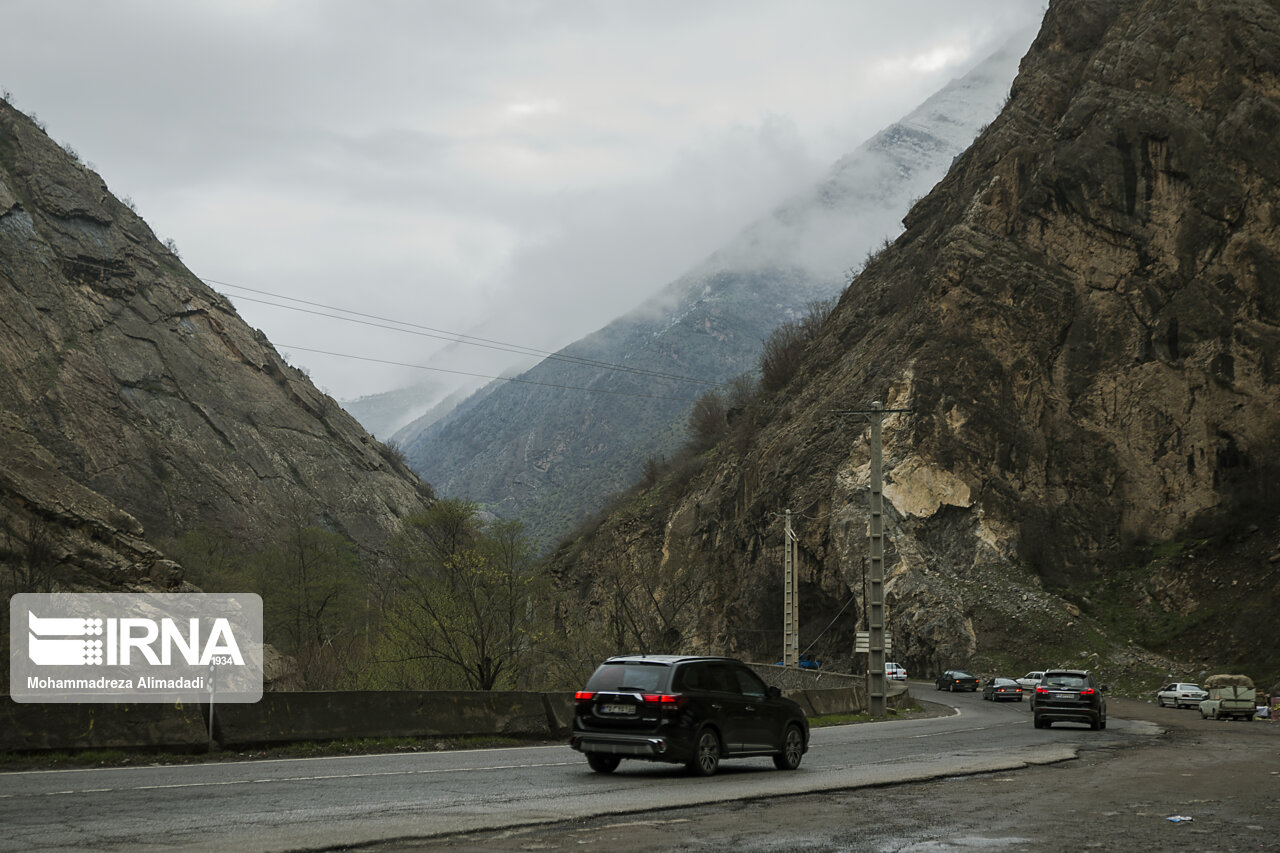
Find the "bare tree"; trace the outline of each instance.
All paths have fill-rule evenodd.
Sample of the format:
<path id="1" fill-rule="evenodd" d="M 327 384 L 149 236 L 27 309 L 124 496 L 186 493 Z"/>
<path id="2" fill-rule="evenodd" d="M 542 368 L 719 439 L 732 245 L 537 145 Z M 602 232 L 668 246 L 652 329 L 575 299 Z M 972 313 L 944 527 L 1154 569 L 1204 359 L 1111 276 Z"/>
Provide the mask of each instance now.
<path id="1" fill-rule="evenodd" d="M 340 672 L 352 665 L 353 646 L 358 642 L 362 620 L 362 577 L 355 545 L 343 535 L 325 527 L 309 506 L 301 503 L 290 508 L 281 523 L 279 538 L 260 552 L 246 556 L 238 572 L 248 586 L 262 594 L 265 638 L 296 659 L 303 683 L 310 689 L 333 688 L 346 679 Z"/>
<path id="2" fill-rule="evenodd" d="M 0 540 L 3 544 L 0 553 L 0 560 L 8 569 L 7 585 L 11 594 L 23 592 L 42 593 L 52 591 L 54 583 L 53 570 L 57 564 L 56 529 L 48 520 L 37 516 L 29 516 L 24 519 L 9 517 L 0 524 Z"/>
<path id="3" fill-rule="evenodd" d="M 804 335 L 799 325 L 788 321 L 775 328 L 765 340 L 760 360 L 761 374 L 761 385 L 764 390 L 774 392 L 783 388 L 799 368 L 805 342 Z"/>
<path id="4" fill-rule="evenodd" d="M 712 446 L 727 430 L 726 408 L 725 401 L 719 393 L 712 391 L 701 396 L 695 403 L 690 413 L 688 423 L 688 432 L 695 448 L 700 450 Z"/>

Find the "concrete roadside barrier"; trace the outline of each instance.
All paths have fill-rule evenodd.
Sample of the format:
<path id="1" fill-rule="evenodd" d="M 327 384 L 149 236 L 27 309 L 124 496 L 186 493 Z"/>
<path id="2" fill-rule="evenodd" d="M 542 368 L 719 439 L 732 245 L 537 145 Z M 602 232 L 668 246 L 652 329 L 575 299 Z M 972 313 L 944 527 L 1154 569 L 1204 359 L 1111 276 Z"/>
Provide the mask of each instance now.
<path id="1" fill-rule="evenodd" d="M 503 691 L 318 691 L 312 692 L 266 693 L 258 703 L 220 706 L 215 713 L 215 738 L 224 746 L 349 738 L 403 737 L 453 737 L 487 735 L 551 735 L 543 694 Z"/>
<path id="2" fill-rule="evenodd" d="M 857 713 L 865 709 L 866 705 L 862 700 L 861 691 L 855 687 L 843 687 L 834 689 L 818 690 L 805 690 L 804 692 L 816 716 Z"/>
<path id="3" fill-rule="evenodd" d="M 396 737 L 440 738 L 497 735 L 555 738 L 566 736 L 572 725 L 575 700 L 570 692 L 462 691 L 319 691 L 311 692 L 267 692 L 257 703 L 223 703 L 214 707 L 214 741 L 222 746 L 233 747 L 324 740 Z M 208 705 L 122 704 L 19 704 L 6 697 L 0 703 L 0 751 L 77 750 L 103 748 L 145 748 L 199 751 L 209 747 Z M 857 713 L 867 707 L 861 685 L 826 689 L 788 689 L 784 691 L 811 716 Z"/>
<path id="4" fill-rule="evenodd" d="M 7 751 L 159 748 L 183 751 L 199 751 L 208 747 L 209 737 L 202 706 L 189 704 L 115 703 L 18 703 L 6 696 L 0 702 L 0 751 Z"/>
<path id="5" fill-rule="evenodd" d="M 570 692 L 561 692 L 559 693 L 547 693 L 541 694 L 551 734 L 555 736 L 567 736 L 571 729 L 573 721 L 575 706 L 574 694 Z"/>

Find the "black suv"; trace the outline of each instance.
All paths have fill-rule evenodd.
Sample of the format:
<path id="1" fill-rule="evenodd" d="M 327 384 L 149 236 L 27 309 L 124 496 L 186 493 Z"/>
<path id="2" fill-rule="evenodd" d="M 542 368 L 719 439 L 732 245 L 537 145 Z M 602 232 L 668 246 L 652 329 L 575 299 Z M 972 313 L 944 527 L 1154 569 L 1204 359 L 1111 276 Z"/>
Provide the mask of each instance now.
<path id="1" fill-rule="evenodd" d="M 1054 721 L 1087 722 L 1093 730 L 1106 729 L 1106 709 L 1105 686 L 1099 684 L 1089 671 L 1058 669 L 1045 671 L 1042 679 L 1034 689 L 1031 699 L 1031 707 L 1035 728 L 1049 728 Z"/>
<path id="2" fill-rule="evenodd" d="M 604 662 L 575 696 L 575 711 L 570 746 L 586 755 L 592 770 L 610 774 L 624 758 L 685 764 L 696 775 L 709 776 L 715 773 L 721 758 L 771 756 L 776 768 L 794 771 L 808 748 L 809 730 L 806 714 L 796 702 L 782 697 L 779 688 L 769 687 L 744 663 L 730 658 L 656 655 L 616 656 Z"/>

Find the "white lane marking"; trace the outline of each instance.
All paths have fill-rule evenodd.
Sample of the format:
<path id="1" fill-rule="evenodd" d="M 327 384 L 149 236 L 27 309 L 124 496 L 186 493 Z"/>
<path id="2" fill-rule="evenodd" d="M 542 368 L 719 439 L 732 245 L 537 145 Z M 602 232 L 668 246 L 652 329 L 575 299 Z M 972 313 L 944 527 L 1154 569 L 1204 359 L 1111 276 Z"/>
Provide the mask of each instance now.
<path id="1" fill-rule="evenodd" d="M 992 730 L 1025 725 L 1025 721 L 1020 721 L 1016 723 L 1003 723 L 985 726 L 971 727 L 962 729 L 945 731 L 939 732 L 908 735 L 906 739 L 914 739 L 929 738 L 947 735 L 953 735 Z"/>
<path id="2" fill-rule="evenodd" d="M 274 778 L 244 779 L 151 785 L 142 785 L 108 788 L 73 789 L 23 794 L 0 794 L 0 799 L 9 799 L 103 793 L 117 793 L 133 791 L 211 787 L 251 784 L 267 784 L 383 777 L 425 775 L 477 771 L 500 771 L 533 768 L 578 765 L 573 762 L 534 763 L 471 767 L 357 773 L 303 776 L 289 776 Z"/>
<path id="3" fill-rule="evenodd" d="M 356 760 L 360 759 L 421 757 L 431 755 L 453 755 L 475 753 L 491 753 L 524 750 L 569 749 L 567 743 L 536 746 L 491 747 L 456 750 L 429 750 L 383 753 L 265 759 L 248 759 L 237 761 L 198 762 L 166 765 L 157 764 L 120 767 L 65 768 L 41 770 L 15 771 L 3 774 L 5 778 L 28 775 L 48 776 L 54 774 L 96 773 L 109 772 L 144 771 L 160 769 L 169 769 L 182 766 L 203 768 L 233 766 L 244 764 L 262 765 L 276 763 Z"/>

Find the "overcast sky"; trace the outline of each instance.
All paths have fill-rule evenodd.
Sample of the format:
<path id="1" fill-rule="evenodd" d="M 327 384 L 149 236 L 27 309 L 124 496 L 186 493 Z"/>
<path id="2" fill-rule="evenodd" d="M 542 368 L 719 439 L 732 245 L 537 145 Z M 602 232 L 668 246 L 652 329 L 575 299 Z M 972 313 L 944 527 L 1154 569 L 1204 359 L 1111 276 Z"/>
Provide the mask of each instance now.
<path id="1" fill-rule="evenodd" d="M 440 341 L 263 305 L 247 288 L 548 350 L 570 343 L 634 307 L 885 126 L 902 116 L 1043 14 L 1044 0 L 917 0 L 895 3 L 835 0 L 0 0 L 0 89 L 103 176 L 114 195 L 130 199 L 160 239 L 172 239 L 190 270 L 233 299 L 242 316 L 332 395 L 345 400 L 411 383 L 424 372 L 302 351 L 306 348 L 425 365 Z M 456 364 L 492 372 L 492 354 Z"/>

